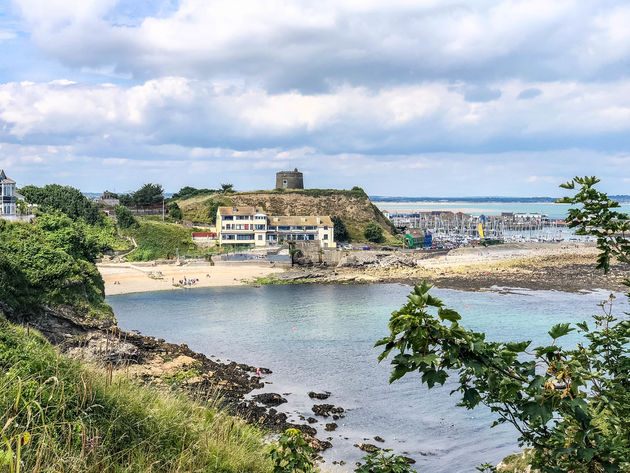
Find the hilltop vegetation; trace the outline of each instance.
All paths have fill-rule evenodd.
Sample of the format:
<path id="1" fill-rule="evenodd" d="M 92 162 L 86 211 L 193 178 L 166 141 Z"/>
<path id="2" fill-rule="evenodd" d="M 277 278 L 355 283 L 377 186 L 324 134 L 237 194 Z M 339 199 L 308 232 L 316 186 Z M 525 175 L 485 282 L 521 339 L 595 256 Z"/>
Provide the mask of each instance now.
<path id="1" fill-rule="evenodd" d="M 275 215 L 327 215 L 339 217 L 344 223 L 349 235 L 350 239 L 357 241 L 365 241 L 364 232 L 368 223 L 375 222 L 383 229 L 383 235 L 385 239 L 391 239 L 396 230 L 378 208 L 372 204 L 369 198 L 362 189 L 356 187 L 351 190 L 317 189 L 239 192 L 227 194 L 198 195 L 192 198 L 177 200 L 184 220 L 207 223 L 216 223 L 216 211 L 219 206 L 253 206 L 260 207 L 270 214 Z"/>
<path id="2" fill-rule="evenodd" d="M 14 320 L 33 324 L 49 326 L 54 313 L 68 325 L 107 326 L 114 321 L 112 310 L 104 301 L 104 283 L 92 261 L 98 246 L 86 233 L 80 224 L 67 225 L 66 217 L 61 214 L 44 215 L 35 225 L 23 223 L 11 223 L 0 219 L 0 314 L 4 313 Z"/>
<path id="3" fill-rule="evenodd" d="M 166 223 L 142 219 L 136 226 L 132 226 L 123 231 L 125 234 L 131 236 L 136 242 L 137 248 L 124 257 L 129 261 L 149 261 L 157 259 L 166 259 L 175 257 L 178 253 L 182 255 L 198 249 L 191 239 L 191 229 L 182 227 L 176 224 Z"/>
<path id="4" fill-rule="evenodd" d="M 0 316 L 0 423 L 4 440 L 0 447 L 0 471 L 129 472 L 182 472 L 197 471 L 230 473 L 245 472 L 271 472 L 272 468 L 261 434 L 257 429 L 210 406 L 193 402 L 186 398 L 141 386 L 124 377 L 111 378 L 104 372 L 64 357 L 38 334 L 10 324 Z"/>

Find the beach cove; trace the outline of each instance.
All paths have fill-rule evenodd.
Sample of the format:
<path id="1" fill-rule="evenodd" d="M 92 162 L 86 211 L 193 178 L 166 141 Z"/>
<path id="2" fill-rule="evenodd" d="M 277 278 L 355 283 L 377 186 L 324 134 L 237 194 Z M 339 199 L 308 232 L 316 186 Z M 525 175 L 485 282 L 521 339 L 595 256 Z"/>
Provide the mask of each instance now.
<path id="1" fill-rule="evenodd" d="M 368 285 L 317 285 L 205 288 L 192 291 L 150 292 L 108 297 L 123 330 L 139 330 L 144 334 L 164 338 L 173 343 L 185 343 L 193 350 L 222 361 L 230 360 L 271 368 L 273 374 L 263 376 L 264 388 L 253 393 L 275 392 L 289 401 L 276 408 L 297 422 L 305 422 L 299 418 L 313 416 L 312 405 L 324 402 L 344 407 L 347 416 L 337 421 L 339 428 L 333 432 L 326 432 L 323 425 L 333 420 L 317 417 L 317 438 L 330 440 L 333 447 L 323 453 L 327 465 L 339 460 L 355 462 L 364 454 L 354 444 L 375 442 L 376 435 L 386 440 L 383 446 L 414 458 L 419 471 L 473 471 L 474 467 L 485 461 L 496 462 L 518 450 L 515 433 L 505 426 L 490 429 L 492 415 L 482 410 L 469 411 L 455 407 L 458 398 L 448 396 L 451 384 L 429 392 L 414 376 L 388 385 L 389 365 L 376 363 L 378 350 L 372 348 L 374 342 L 386 333 L 390 313 L 405 302 L 410 287 L 394 284 Z M 487 332 L 490 339 L 512 340 L 533 339 L 535 344 L 547 342 L 548 327 L 561 321 L 577 323 L 597 312 L 597 303 L 606 298 L 605 291 L 575 294 L 554 291 L 500 290 L 482 293 L 434 288 L 433 293 L 462 314 L 464 324 L 469 328 Z M 333 393 L 327 401 L 314 401 L 306 394 L 310 391 Z M 616 307 L 617 311 L 627 310 L 623 301 Z M 564 343 L 576 343 L 575 334 Z"/>

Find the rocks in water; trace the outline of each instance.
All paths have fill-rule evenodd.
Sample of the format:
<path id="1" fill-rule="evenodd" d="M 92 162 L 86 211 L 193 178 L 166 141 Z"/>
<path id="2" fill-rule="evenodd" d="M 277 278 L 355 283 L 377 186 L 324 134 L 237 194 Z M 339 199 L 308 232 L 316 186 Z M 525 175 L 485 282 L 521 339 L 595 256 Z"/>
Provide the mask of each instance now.
<path id="1" fill-rule="evenodd" d="M 320 416 L 327 417 L 333 414 L 340 414 L 344 412 L 344 409 L 341 407 L 336 407 L 331 404 L 320 404 L 318 405 L 313 405 L 312 410 L 315 414 Z"/>
<path id="2" fill-rule="evenodd" d="M 312 417 L 309 417 L 305 420 L 310 424 L 316 423 L 318 422 L 317 419 L 316 419 Z"/>
<path id="3" fill-rule="evenodd" d="M 253 396 L 252 399 L 267 406 L 277 406 L 288 401 L 280 395 L 276 393 L 264 393 L 258 394 Z"/>
<path id="4" fill-rule="evenodd" d="M 312 391 L 308 393 L 308 394 L 311 399 L 315 399 L 324 400 L 329 398 L 331 394 L 330 392 L 318 393 Z"/>
<path id="5" fill-rule="evenodd" d="M 366 443 L 361 443 L 357 445 L 354 445 L 358 447 L 358 448 L 368 453 L 370 453 L 377 452 L 380 448 L 372 444 Z"/>
<path id="6" fill-rule="evenodd" d="M 409 457 L 403 456 L 402 458 L 409 464 L 414 464 L 417 462 L 414 459 Z"/>
<path id="7" fill-rule="evenodd" d="M 333 431 L 337 429 L 338 425 L 339 424 L 333 423 L 327 423 L 325 427 L 325 430 L 328 431 Z"/>
<path id="8" fill-rule="evenodd" d="M 377 436 L 374 437 L 374 440 L 378 442 L 385 442 L 385 440 L 381 437 L 377 435 Z"/>

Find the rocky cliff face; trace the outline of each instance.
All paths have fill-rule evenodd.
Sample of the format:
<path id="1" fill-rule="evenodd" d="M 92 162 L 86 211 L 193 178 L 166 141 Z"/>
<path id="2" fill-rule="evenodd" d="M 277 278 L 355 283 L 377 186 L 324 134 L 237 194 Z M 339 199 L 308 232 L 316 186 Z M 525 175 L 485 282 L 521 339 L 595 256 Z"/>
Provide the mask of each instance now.
<path id="1" fill-rule="evenodd" d="M 366 224 L 370 222 L 377 222 L 384 230 L 386 239 L 392 236 L 394 229 L 377 207 L 373 205 L 368 196 L 361 191 L 310 190 L 297 190 L 293 191 L 275 192 L 264 191 L 258 192 L 245 192 L 226 195 L 216 195 L 179 201 L 178 203 L 184 215 L 184 219 L 197 222 L 207 222 L 212 218 L 211 211 L 216 212 L 216 203 L 221 201 L 221 205 L 244 206 L 253 206 L 263 208 L 268 214 L 293 216 L 304 215 L 324 215 L 340 217 L 346 226 L 353 240 L 364 240 L 363 233 Z"/>
<path id="2" fill-rule="evenodd" d="M 84 310 L 70 305 L 62 305 L 54 307 L 42 306 L 33 308 L 28 311 L 15 310 L 0 302 L 0 316 L 4 316 L 13 323 L 31 327 L 38 330 L 52 343 L 57 344 L 74 336 L 86 334 L 93 330 L 104 329 L 114 326 L 116 322 L 114 318 L 98 320 L 85 317 Z"/>

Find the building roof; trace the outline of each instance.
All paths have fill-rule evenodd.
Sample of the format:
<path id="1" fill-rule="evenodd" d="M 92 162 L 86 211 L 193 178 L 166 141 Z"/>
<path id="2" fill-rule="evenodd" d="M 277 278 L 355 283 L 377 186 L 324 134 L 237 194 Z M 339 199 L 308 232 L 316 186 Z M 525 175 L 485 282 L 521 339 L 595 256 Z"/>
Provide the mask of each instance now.
<path id="1" fill-rule="evenodd" d="M 17 183 L 13 180 L 7 177 L 3 169 L 0 169 L 0 182 L 5 183 L 9 183 L 14 184 Z"/>
<path id="2" fill-rule="evenodd" d="M 236 215 L 248 215 L 252 216 L 257 214 L 266 215 L 266 213 L 261 209 L 256 207 L 246 206 L 232 207 L 222 206 L 218 208 L 218 212 L 221 216 Z"/>
<path id="3" fill-rule="evenodd" d="M 332 227 L 334 226 L 330 217 L 328 216 L 269 216 L 269 225 L 274 226 L 327 226 Z"/>

